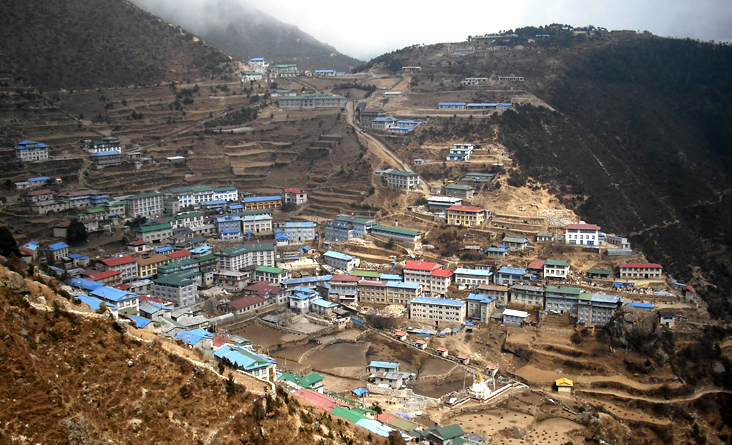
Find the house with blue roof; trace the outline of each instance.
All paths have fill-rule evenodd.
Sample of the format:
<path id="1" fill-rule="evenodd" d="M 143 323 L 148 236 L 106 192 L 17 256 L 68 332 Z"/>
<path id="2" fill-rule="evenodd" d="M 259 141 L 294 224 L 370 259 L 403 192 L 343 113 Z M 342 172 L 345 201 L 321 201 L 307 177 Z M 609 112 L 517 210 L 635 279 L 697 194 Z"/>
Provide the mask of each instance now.
<path id="1" fill-rule="evenodd" d="M 140 303 L 139 310 L 140 316 L 144 317 L 151 320 L 157 320 L 163 318 L 171 318 L 172 309 L 165 305 L 152 301 L 145 301 Z"/>
<path id="2" fill-rule="evenodd" d="M 131 320 L 135 325 L 136 327 L 140 329 L 144 329 L 148 327 L 149 326 L 151 326 L 152 320 L 147 319 L 139 317 L 131 316 L 127 316 L 127 318 Z"/>
<path id="3" fill-rule="evenodd" d="M 98 298 L 110 305 L 118 306 L 120 314 L 138 316 L 139 312 L 139 296 L 123 290 L 105 286 L 101 286 L 90 292 L 90 296 Z"/>
<path id="4" fill-rule="evenodd" d="M 176 334 L 174 338 L 182 341 L 187 345 L 195 348 L 202 349 L 202 348 L 209 349 L 213 348 L 213 334 L 202 328 L 191 330 L 181 331 Z"/>
<path id="5" fill-rule="evenodd" d="M 337 303 L 322 299 L 323 298 L 317 298 L 311 302 L 310 309 L 311 312 L 327 317 L 331 315 L 333 310 L 339 306 Z"/>
<path id="6" fill-rule="evenodd" d="M 496 298 L 487 295 L 471 293 L 467 298 L 467 308 L 466 317 L 472 320 L 483 323 L 487 323 L 495 309 Z"/>
<path id="7" fill-rule="evenodd" d="M 413 300 L 420 297 L 424 294 L 424 288 L 422 284 L 413 282 L 407 283 L 399 281 L 387 281 L 385 288 L 386 288 L 386 299 L 389 304 L 400 304 L 406 306 Z M 383 275 L 382 276 L 381 280 L 384 280 Z"/>
<path id="8" fill-rule="evenodd" d="M 466 104 L 462 102 L 442 102 L 438 103 L 438 109 L 465 109 Z"/>
<path id="9" fill-rule="evenodd" d="M 522 268 L 516 268 L 507 266 L 503 266 L 497 271 L 494 277 L 494 283 L 510 286 L 514 284 L 529 284 L 530 277 L 527 273 L 526 269 Z"/>
<path id="10" fill-rule="evenodd" d="M 24 140 L 17 144 L 15 151 L 17 159 L 18 159 L 22 162 L 31 162 L 47 160 L 49 158 L 47 145 L 42 143 L 30 140 Z"/>
<path id="11" fill-rule="evenodd" d="M 103 306 L 111 310 L 116 314 L 119 308 L 115 305 L 111 304 L 98 298 L 91 296 L 83 295 L 79 295 L 74 297 L 81 302 L 89 306 L 91 310 L 95 311 L 99 310 Z"/>
<path id="12" fill-rule="evenodd" d="M 646 312 L 651 312 L 655 306 L 651 303 L 635 302 L 628 302 L 626 305 L 627 308 L 632 310 Z"/>
<path id="13" fill-rule="evenodd" d="M 491 278 L 493 274 L 490 270 L 480 269 L 457 268 L 454 272 L 456 282 L 471 287 L 477 287 L 483 284 L 488 284 L 491 282 Z"/>
<path id="14" fill-rule="evenodd" d="M 280 225 L 280 227 L 289 238 L 289 244 L 303 244 L 312 242 L 316 237 L 316 229 L 317 225 L 315 222 L 307 221 L 289 221 Z"/>
<path id="15" fill-rule="evenodd" d="M 489 247 L 484 252 L 486 256 L 491 257 L 504 257 L 508 256 L 508 249 L 505 247 Z"/>
<path id="16" fill-rule="evenodd" d="M 434 322 L 436 326 L 461 324 L 465 321 L 467 305 L 465 300 L 458 300 L 441 298 L 419 297 L 412 300 L 409 304 L 409 315 L 411 319 L 423 321 Z"/>
<path id="17" fill-rule="evenodd" d="M 258 378 L 269 381 L 275 381 L 277 374 L 276 362 L 268 357 L 257 354 L 245 348 L 228 345 L 224 345 L 215 352 L 214 356 L 220 360 L 231 365 Z"/>
<path id="18" fill-rule="evenodd" d="M 578 323 L 583 323 L 588 326 L 604 326 L 612 320 L 614 312 L 622 305 L 622 300 L 619 296 L 612 295 L 589 293 L 581 292 L 578 298 L 578 307 L 577 311 Z"/>
<path id="19" fill-rule="evenodd" d="M 88 293 L 100 287 L 103 287 L 103 283 L 86 279 L 80 278 L 72 278 L 70 281 L 70 285 L 75 288 L 79 289 Z"/>
<path id="20" fill-rule="evenodd" d="M 335 251 L 329 250 L 322 256 L 326 264 L 331 266 L 338 270 L 346 271 L 350 271 L 359 266 L 361 260 L 357 257 Z"/>
<path id="21" fill-rule="evenodd" d="M 389 116 L 377 117 L 371 120 L 371 128 L 373 129 L 386 131 L 388 129 L 393 126 L 395 126 L 398 119 Z"/>
<path id="22" fill-rule="evenodd" d="M 312 289 L 296 287 L 293 292 L 289 297 L 289 307 L 297 313 L 305 313 L 311 311 L 311 304 L 316 300 L 320 298 L 320 295 Z"/>
<path id="23" fill-rule="evenodd" d="M 69 247 L 65 242 L 60 242 L 50 245 L 42 250 L 47 254 L 47 258 L 50 260 L 57 261 L 61 261 L 63 257 L 67 256 L 69 252 Z"/>
<path id="24" fill-rule="evenodd" d="M 122 162 L 122 155 L 120 151 L 112 150 L 114 151 L 107 151 L 103 152 L 95 153 L 90 156 L 91 161 L 97 169 L 103 169 L 103 167 L 120 165 Z"/>
<path id="25" fill-rule="evenodd" d="M 399 371 L 400 364 L 397 362 L 375 361 L 371 361 L 367 367 L 367 373 L 374 374 L 380 372 Z"/>

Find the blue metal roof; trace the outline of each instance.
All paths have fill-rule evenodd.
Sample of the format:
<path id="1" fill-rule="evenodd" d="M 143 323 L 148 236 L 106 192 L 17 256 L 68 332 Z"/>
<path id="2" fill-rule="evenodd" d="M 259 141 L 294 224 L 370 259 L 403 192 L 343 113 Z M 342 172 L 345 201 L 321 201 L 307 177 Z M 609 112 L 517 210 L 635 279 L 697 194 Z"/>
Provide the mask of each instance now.
<path id="1" fill-rule="evenodd" d="M 498 272 L 499 273 L 515 275 L 522 275 L 526 274 L 526 269 L 509 267 L 504 266 L 503 268 L 502 266 Z"/>
<path id="2" fill-rule="evenodd" d="M 175 338 L 181 340 L 185 343 L 189 345 L 195 345 L 204 338 L 211 339 L 213 338 L 213 334 L 210 333 L 204 329 L 196 329 L 194 330 L 186 331 L 182 331 L 175 335 Z"/>
<path id="3" fill-rule="evenodd" d="M 465 103 L 459 102 L 441 102 L 437 105 L 465 105 Z"/>
<path id="4" fill-rule="evenodd" d="M 403 277 L 399 275 L 393 274 L 381 274 L 380 277 L 381 280 L 390 281 L 399 281 L 399 282 L 403 280 Z"/>
<path id="5" fill-rule="evenodd" d="M 132 316 L 128 316 L 126 317 L 133 321 L 138 328 L 144 328 L 152 322 L 152 320 L 149 320 L 144 318 Z"/>
<path id="6" fill-rule="evenodd" d="M 327 251 L 323 256 L 337 259 L 347 261 L 353 260 L 353 257 L 349 255 L 335 251 Z"/>
<path id="7" fill-rule="evenodd" d="M 318 299 L 313 300 L 311 304 L 322 307 L 327 308 L 337 307 L 338 306 L 336 303 L 325 300 L 321 298 L 316 298 Z"/>
<path id="8" fill-rule="evenodd" d="M 267 201 L 278 200 L 282 200 L 281 196 L 267 196 L 263 197 L 255 197 L 245 198 L 244 201 L 245 203 L 258 202 Z"/>
<path id="9" fill-rule="evenodd" d="M 285 285 L 296 284 L 300 284 L 316 282 L 329 281 L 332 277 L 332 275 L 324 275 L 322 276 L 318 276 L 286 279 L 282 281 Z"/>
<path id="10" fill-rule="evenodd" d="M 388 281 L 386 285 L 388 287 L 390 287 L 400 289 L 408 289 L 415 290 L 419 288 L 420 284 L 418 283 L 407 283 L 396 281 Z"/>
<path id="11" fill-rule="evenodd" d="M 105 151 L 107 152 L 103 152 L 92 154 L 91 157 L 100 157 L 107 156 L 120 155 L 120 152 L 118 151 Z"/>
<path id="12" fill-rule="evenodd" d="M 31 182 L 49 181 L 50 179 L 51 178 L 46 176 L 43 176 L 39 177 L 29 178 L 28 181 Z"/>
<path id="13" fill-rule="evenodd" d="M 70 247 L 65 243 L 63 242 L 58 242 L 60 243 L 56 243 L 49 246 L 45 249 L 43 250 L 47 250 L 54 251 Z"/>
<path id="14" fill-rule="evenodd" d="M 390 432 L 395 430 L 393 428 L 389 427 L 378 421 L 366 418 L 362 418 L 362 419 L 356 422 L 356 425 L 361 427 L 377 435 L 384 437 L 389 437 Z"/>
<path id="15" fill-rule="evenodd" d="M 490 247 L 486 249 L 486 252 L 498 252 L 503 253 L 507 252 L 507 248 L 505 247 Z"/>
<path id="16" fill-rule="evenodd" d="M 655 306 L 651 303 L 650 303 L 630 302 L 626 304 L 628 305 L 626 306 L 641 308 L 652 308 Z"/>
<path id="17" fill-rule="evenodd" d="M 312 228 L 317 226 L 318 225 L 314 222 L 310 221 L 298 221 L 294 222 L 286 222 L 280 226 L 286 229 L 291 228 Z"/>
<path id="18" fill-rule="evenodd" d="M 469 300 L 476 301 L 482 303 L 486 303 L 486 304 L 496 300 L 496 298 L 485 295 L 472 293 L 468 295 L 467 299 Z"/>
<path id="19" fill-rule="evenodd" d="M 71 286 L 79 288 L 84 290 L 91 291 L 103 286 L 103 284 L 98 282 L 81 278 L 72 278 L 70 281 Z"/>
<path id="20" fill-rule="evenodd" d="M 396 369 L 399 367 L 399 363 L 394 362 L 376 361 L 371 361 L 369 365 L 367 366 L 372 367 L 381 368 L 392 369 Z"/>
<path id="21" fill-rule="evenodd" d="M 169 252 L 175 250 L 170 246 L 163 246 L 165 247 L 160 247 L 153 250 L 158 253 L 164 253 Z"/>
<path id="22" fill-rule="evenodd" d="M 89 257 L 84 255 L 73 253 L 71 254 L 69 254 L 68 257 L 72 259 L 89 259 Z"/>
<path id="23" fill-rule="evenodd" d="M 473 275 L 478 276 L 489 277 L 493 275 L 493 273 L 488 270 L 476 269 L 458 268 L 453 272 L 456 274 Z"/>
<path id="24" fill-rule="evenodd" d="M 377 117 L 373 119 L 372 118 L 372 122 L 394 122 L 398 120 L 392 117 Z"/>
<path id="25" fill-rule="evenodd" d="M 238 367 L 249 371 L 255 369 L 265 367 L 276 362 L 247 350 L 240 348 L 233 348 L 229 345 L 225 345 L 213 354 L 218 358 L 225 358 Z"/>
<path id="26" fill-rule="evenodd" d="M 102 286 L 90 292 L 92 296 L 99 297 L 109 301 L 113 301 L 118 302 L 131 299 L 138 298 L 138 296 L 129 292 L 114 288 L 105 286 Z"/>
<path id="27" fill-rule="evenodd" d="M 83 295 L 80 295 L 75 297 L 75 298 L 79 299 L 82 303 L 87 304 L 91 309 L 96 311 L 100 308 L 102 303 L 114 310 L 118 309 L 118 307 L 113 305 L 111 306 L 107 303 L 97 298 Z"/>

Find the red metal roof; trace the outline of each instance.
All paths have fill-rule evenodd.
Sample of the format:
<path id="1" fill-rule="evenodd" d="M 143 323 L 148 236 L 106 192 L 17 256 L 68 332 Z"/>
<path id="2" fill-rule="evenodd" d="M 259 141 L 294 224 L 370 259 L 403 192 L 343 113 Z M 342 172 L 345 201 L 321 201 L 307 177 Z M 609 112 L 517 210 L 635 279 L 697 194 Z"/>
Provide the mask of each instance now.
<path id="1" fill-rule="evenodd" d="M 457 356 L 458 359 L 463 360 L 468 358 L 467 355 L 462 354 Z"/>
<path id="2" fill-rule="evenodd" d="M 528 269 L 543 269 L 543 268 L 545 261 L 545 260 L 538 259 L 533 261 L 528 265 Z"/>
<path id="3" fill-rule="evenodd" d="M 68 228 L 70 224 L 70 221 L 66 220 L 68 221 L 63 221 L 53 226 L 56 228 Z"/>
<path id="4" fill-rule="evenodd" d="M 443 266 L 438 263 L 432 262 L 424 262 L 420 261 L 410 260 L 404 265 L 403 269 L 430 271 L 441 268 Z"/>
<path id="5" fill-rule="evenodd" d="M 662 269 L 662 266 L 658 264 L 652 263 L 623 263 L 618 266 L 620 268 L 629 268 L 634 269 L 643 268 Z"/>
<path id="6" fill-rule="evenodd" d="M 190 251 L 183 249 L 185 250 L 177 251 L 166 255 L 170 258 L 173 259 L 181 258 L 182 257 L 191 255 Z"/>
<path id="7" fill-rule="evenodd" d="M 244 291 L 253 293 L 261 296 L 269 294 L 272 295 L 276 295 L 282 292 L 284 290 L 280 287 L 272 284 L 268 281 L 264 280 L 260 280 L 253 284 L 244 288 Z"/>
<path id="8" fill-rule="evenodd" d="M 345 403 L 313 390 L 301 388 L 293 393 L 294 396 L 307 401 L 323 409 L 327 412 L 330 412 L 338 406 L 350 406 Z"/>
<path id="9" fill-rule="evenodd" d="M 449 270 L 441 269 L 436 269 L 438 270 L 433 270 L 430 275 L 432 276 L 445 277 L 451 277 L 453 274 L 453 272 Z"/>
<path id="10" fill-rule="evenodd" d="M 128 255 L 126 255 L 121 257 L 109 259 L 101 260 L 101 264 L 102 263 L 109 267 L 112 267 L 130 263 L 137 262 L 137 259 Z"/>
<path id="11" fill-rule="evenodd" d="M 145 241 L 143 240 L 135 240 L 128 243 L 128 245 L 135 246 L 140 246 L 145 244 Z"/>
<path id="12" fill-rule="evenodd" d="M 172 307 L 172 303 L 164 300 L 148 296 L 143 295 L 139 297 L 139 302 L 142 303 L 146 301 L 152 302 L 164 305 L 171 305 Z"/>
<path id="13" fill-rule="evenodd" d="M 448 211 L 452 210 L 453 211 L 458 211 L 475 213 L 482 212 L 485 210 L 479 207 L 471 206 L 453 205 L 447 209 Z"/>
<path id="14" fill-rule="evenodd" d="M 396 331 L 394 334 L 399 337 L 406 336 L 407 334 L 401 331 Z"/>
<path id="15" fill-rule="evenodd" d="M 307 193 L 307 191 L 305 190 L 301 190 L 297 188 L 284 188 L 283 191 L 283 193 L 292 193 L 296 194 L 303 193 Z"/>
<path id="16" fill-rule="evenodd" d="M 96 281 L 115 276 L 117 275 L 121 275 L 121 272 L 113 270 L 107 270 L 109 271 L 102 272 L 98 272 L 88 276 L 88 279 L 92 281 Z"/>
<path id="17" fill-rule="evenodd" d="M 240 309 L 259 303 L 266 301 L 266 299 L 261 297 L 257 295 L 248 295 L 250 296 L 245 296 L 229 302 L 228 305 L 235 309 Z"/>
<path id="18" fill-rule="evenodd" d="M 571 229 L 590 230 L 601 230 L 601 227 L 596 225 L 588 224 L 570 224 L 566 226 L 565 225 L 565 229 Z"/>
<path id="19" fill-rule="evenodd" d="M 440 347 L 436 348 L 436 351 L 441 352 L 446 352 L 447 350 L 447 349 L 443 347 Z"/>
<path id="20" fill-rule="evenodd" d="M 127 290 L 131 288 L 132 287 L 128 284 L 124 284 L 118 284 L 114 286 L 114 288 L 122 290 Z"/>
<path id="21" fill-rule="evenodd" d="M 215 335 L 213 339 L 213 347 L 218 348 L 226 344 L 236 344 L 236 343 L 228 338 L 216 335 Z"/>

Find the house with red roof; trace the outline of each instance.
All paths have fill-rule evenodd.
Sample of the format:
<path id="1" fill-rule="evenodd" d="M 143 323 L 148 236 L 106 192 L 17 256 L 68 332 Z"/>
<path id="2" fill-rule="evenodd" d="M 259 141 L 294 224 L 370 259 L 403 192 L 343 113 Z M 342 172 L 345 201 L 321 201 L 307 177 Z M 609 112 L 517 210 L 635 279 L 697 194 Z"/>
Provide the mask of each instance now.
<path id="1" fill-rule="evenodd" d="M 578 224 L 570 224 L 565 227 L 565 243 L 569 245 L 579 245 L 596 246 L 604 244 L 604 234 L 601 233 L 601 227 L 596 225 L 588 224 L 582 222 Z"/>
<path id="2" fill-rule="evenodd" d="M 663 269 L 661 265 L 653 263 L 622 263 L 618 265 L 619 273 L 619 277 L 622 279 L 661 279 L 662 277 Z"/>
<path id="3" fill-rule="evenodd" d="M 403 268 L 404 283 L 416 283 L 421 284 L 426 292 L 430 292 L 433 295 L 445 295 L 449 286 L 452 282 L 453 272 L 442 268 L 443 266 L 438 263 L 409 260 Z"/>
<path id="4" fill-rule="evenodd" d="M 308 191 L 295 188 L 283 188 L 282 195 L 283 203 L 287 204 L 290 203 L 297 205 L 304 204 L 308 199 Z"/>
<path id="5" fill-rule="evenodd" d="M 82 277 L 92 281 L 103 283 L 108 285 L 113 286 L 117 284 L 121 284 L 122 278 L 121 272 L 114 270 L 108 270 L 103 272 L 91 270 L 86 270 L 82 275 Z"/>
<path id="6" fill-rule="evenodd" d="M 473 227 L 477 227 L 483 225 L 486 220 L 487 210 L 473 206 L 453 205 L 446 209 L 446 220 L 449 225 Z"/>
<path id="7" fill-rule="evenodd" d="M 190 259 L 192 256 L 191 252 L 185 249 L 183 250 L 182 250 L 166 254 L 172 261 L 179 261 L 183 260 Z"/>
<path id="8" fill-rule="evenodd" d="M 128 282 L 137 280 L 139 276 L 138 274 L 138 270 L 137 258 L 127 255 L 123 255 L 123 256 L 102 260 L 97 263 L 96 268 L 97 270 L 102 272 L 112 270 L 120 271 L 122 282 Z"/>
<path id="9" fill-rule="evenodd" d="M 251 294 L 225 303 L 219 304 L 218 308 L 223 312 L 228 313 L 233 313 L 234 315 L 251 314 L 257 314 L 270 306 L 268 300 L 257 295 Z"/>

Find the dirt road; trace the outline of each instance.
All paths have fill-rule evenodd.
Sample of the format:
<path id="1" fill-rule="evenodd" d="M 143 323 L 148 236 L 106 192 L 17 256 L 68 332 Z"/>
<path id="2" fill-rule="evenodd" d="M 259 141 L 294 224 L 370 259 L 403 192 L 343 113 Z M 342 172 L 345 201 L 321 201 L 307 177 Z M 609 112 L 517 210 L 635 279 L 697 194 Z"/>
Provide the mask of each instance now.
<path id="1" fill-rule="evenodd" d="M 351 103 L 347 108 L 347 121 L 354 129 L 360 140 L 365 143 L 369 151 L 376 155 L 380 159 L 392 167 L 402 170 L 414 173 L 409 164 L 403 161 L 377 139 L 364 131 L 354 123 L 353 108 Z M 420 180 L 420 191 L 427 197 L 432 195 L 428 185 Z"/>

